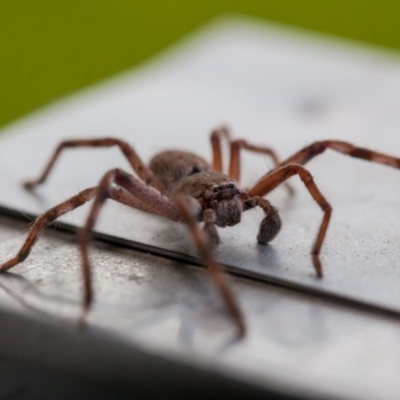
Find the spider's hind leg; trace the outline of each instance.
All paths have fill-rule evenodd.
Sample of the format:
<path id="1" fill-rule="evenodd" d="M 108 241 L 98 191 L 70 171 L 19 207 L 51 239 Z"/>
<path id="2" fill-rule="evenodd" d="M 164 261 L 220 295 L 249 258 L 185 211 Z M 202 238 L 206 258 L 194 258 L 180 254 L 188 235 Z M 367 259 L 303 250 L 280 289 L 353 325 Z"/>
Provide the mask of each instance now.
<path id="1" fill-rule="evenodd" d="M 396 168 L 400 168 L 400 158 L 399 158 L 364 148 L 355 146 L 352 144 L 347 142 L 335 140 L 327 140 L 315 142 L 299 151 L 280 164 L 282 166 L 292 164 L 299 164 L 304 165 L 314 157 L 322 153 L 327 149 L 331 149 L 337 152 L 356 158 L 358 158 L 373 162 L 390 166 Z"/>
<path id="2" fill-rule="evenodd" d="M 41 175 L 37 179 L 26 181 L 23 186 L 30 191 L 40 184 L 44 183 L 54 166 L 63 151 L 70 148 L 81 148 L 85 147 L 94 148 L 107 148 L 115 146 L 118 147 L 140 179 L 161 191 L 164 191 L 165 189 L 159 180 L 148 167 L 143 162 L 133 147 L 123 140 L 112 138 L 101 138 L 66 140 L 60 143 L 55 150 L 46 165 Z"/>

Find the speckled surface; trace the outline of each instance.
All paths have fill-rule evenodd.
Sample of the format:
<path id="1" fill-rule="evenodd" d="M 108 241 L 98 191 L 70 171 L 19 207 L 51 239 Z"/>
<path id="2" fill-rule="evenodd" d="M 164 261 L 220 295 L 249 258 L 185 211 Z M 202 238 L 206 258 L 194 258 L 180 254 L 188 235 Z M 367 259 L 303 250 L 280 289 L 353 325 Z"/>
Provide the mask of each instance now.
<path id="1" fill-rule="evenodd" d="M 187 373 L 181 388 L 184 394 L 196 381 L 212 385 L 221 380 L 264 391 L 271 390 L 281 394 L 292 394 L 300 398 L 395 399 L 400 389 L 399 375 L 400 371 L 400 324 L 395 320 L 337 305 L 332 302 L 231 276 L 231 284 L 246 317 L 248 334 L 243 341 L 235 341 L 235 330 L 217 293 L 204 269 L 149 254 L 98 243 L 92 245 L 92 257 L 95 282 L 95 304 L 85 331 L 77 328 L 76 319 L 79 314 L 81 297 L 79 259 L 73 235 L 48 230 L 43 236 L 30 257 L 10 273 L 0 275 L 1 318 L 3 322 L 0 352 L 3 359 L 91 381 L 114 383 L 132 390 L 139 369 L 142 385 L 156 383 L 172 391 L 184 369 Z M 6 258 L 21 241 L 27 224 L 0 217 L 0 259 Z M 164 382 L 167 375 L 172 382 Z"/>

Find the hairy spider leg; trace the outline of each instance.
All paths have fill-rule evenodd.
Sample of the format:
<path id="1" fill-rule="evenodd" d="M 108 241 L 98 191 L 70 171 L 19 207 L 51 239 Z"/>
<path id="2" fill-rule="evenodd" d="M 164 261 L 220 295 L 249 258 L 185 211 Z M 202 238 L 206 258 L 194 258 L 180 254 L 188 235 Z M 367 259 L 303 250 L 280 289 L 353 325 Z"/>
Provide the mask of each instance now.
<path id="1" fill-rule="evenodd" d="M 0 267 L 0 272 L 6 271 L 25 260 L 29 255 L 32 248 L 36 242 L 43 228 L 44 228 L 63 215 L 79 207 L 94 198 L 99 188 L 93 187 L 84 190 L 61 203 L 51 208 L 41 215 L 37 217 L 32 226 L 23 245 L 16 256 L 4 263 Z M 165 212 L 162 212 L 157 206 L 152 207 L 151 203 L 142 202 L 127 191 L 119 187 L 111 187 L 109 191 L 109 197 L 113 200 L 133 208 L 163 216 L 165 216 Z M 179 222 L 179 218 L 176 213 L 170 212 L 166 217 Z"/>
<path id="2" fill-rule="evenodd" d="M 212 147 L 213 158 L 212 167 L 214 171 L 219 172 L 223 172 L 223 165 L 221 145 L 221 138 L 225 138 L 229 144 L 231 140 L 229 130 L 225 127 L 221 127 L 212 131 L 210 138 L 211 143 Z"/>
<path id="3" fill-rule="evenodd" d="M 358 158 L 373 162 L 390 166 L 396 168 L 400 168 L 400 158 L 399 158 L 364 148 L 355 146 L 347 142 L 335 140 L 327 140 L 315 142 L 299 151 L 280 164 L 281 166 L 295 163 L 303 165 L 319 154 L 323 153 L 327 148 L 355 158 Z"/>
<path id="4" fill-rule="evenodd" d="M 80 321 L 83 322 L 92 302 L 92 290 L 90 266 L 88 255 L 88 245 L 93 228 L 102 205 L 107 198 L 114 200 L 128 206 L 156 214 L 175 221 L 179 221 L 180 217 L 173 203 L 165 196 L 152 187 L 147 185 L 132 175 L 118 169 L 109 171 L 103 178 L 98 187 L 89 188 L 72 197 L 52 208 L 37 218 L 30 231 L 22 247 L 15 257 L 6 262 L 0 266 L 0 272 L 6 271 L 26 259 L 37 239 L 42 229 L 57 218 L 95 198 L 91 211 L 87 219 L 86 224 L 79 236 L 79 240 L 82 257 L 82 268 L 84 284 L 83 310 Z M 112 186 L 114 182 L 120 185 L 121 187 Z"/>
<path id="5" fill-rule="evenodd" d="M 274 166 L 279 165 L 280 161 L 275 151 L 268 147 L 260 146 L 253 145 L 242 139 L 231 141 L 230 146 L 230 153 L 231 151 L 229 170 L 229 176 L 236 181 L 240 181 L 241 165 L 240 154 L 240 150 L 245 149 L 251 152 L 256 153 L 262 154 L 270 156 L 273 162 Z"/>
<path id="6" fill-rule="evenodd" d="M 118 168 L 109 171 L 104 175 L 99 184 L 97 193 L 84 226 L 79 235 L 79 243 L 82 259 L 82 268 L 84 283 L 84 288 L 83 311 L 81 318 L 82 323 L 92 303 L 93 295 L 90 261 L 88 251 L 89 244 L 94 227 L 101 209 L 105 201 L 113 195 L 114 183 L 122 188 L 126 191 L 114 191 L 113 199 L 130 206 L 160 215 L 168 219 L 175 221 L 179 221 L 180 217 L 173 202 L 154 188 L 147 185 L 132 175 Z M 133 197 L 138 199 L 134 201 Z M 131 195 L 130 199 L 128 193 Z"/>
<path id="7" fill-rule="evenodd" d="M 97 187 L 93 187 L 84 190 L 63 202 L 51 208 L 37 218 L 32 226 L 24 243 L 20 250 L 18 251 L 17 255 L 0 266 L 0 272 L 6 271 L 25 260 L 28 256 L 42 229 L 61 216 L 93 199 L 97 191 Z"/>
<path id="8" fill-rule="evenodd" d="M 147 204 L 148 209 L 146 211 L 152 212 L 174 221 L 178 221 L 182 218 L 188 225 L 196 245 L 209 268 L 212 277 L 227 305 L 238 326 L 240 335 L 244 334 L 244 325 L 242 316 L 226 281 L 225 275 L 222 272 L 220 267 L 214 261 L 210 253 L 207 240 L 202 237 L 202 233 L 198 229 L 195 219 L 191 217 L 187 204 L 188 200 L 183 203 L 183 200 L 177 200 L 176 205 L 169 199 L 161 194 L 155 189 L 146 185 L 130 174 L 120 169 L 113 169 L 106 173 L 100 182 L 96 196 L 84 227 L 81 232 L 79 239 L 79 243 L 82 257 L 82 266 L 84 281 L 84 295 L 83 312 L 80 321 L 84 321 L 93 299 L 93 292 L 91 280 L 91 271 L 88 250 L 89 241 L 100 211 L 107 198 L 110 197 L 109 191 L 115 183 L 128 192 L 122 192 L 124 196 L 128 193 L 138 198 L 141 203 Z M 119 200 L 125 204 L 129 204 L 130 200 L 125 198 L 123 201 Z"/>
<path id="9" fill-rule="evenodd" d="M 241 164 L 240 153 L 242 149 L 244 149 L 254 153 L 262 154 L 271 157 L 274 167 L 277 167 L 280 163 L 278 155 L 272 148 L 263 146 L 254 145 L 243 139 L 231 140 L 231 135 L 229 131 L 226 127 L 222 127 L 213 131 L 211 135 L 211 140 L 213 152 L 213 169 L 218 172 L 222 172 L 222 164 L 221 141 L 222 138 L 226 138 L 230 147 L 230 157 L 228 175 L 234 180 L 238 182 L 240 181 L 241 169 Z M 286 182 L 285 185 L 292 195 L 294 192 L 293 188 Z"/>
<path id="10" fill-rule="evenodd" d="M 165 192 L 165 189 L 159 180 L 147 166 L 142 161 L 133 148 L 126 142 L 116 138 L 101 138 L 99 139 L 87 139 L 67 140 L 60 143 L 57 147 L 49 161 L 46 165 L 44 170 L 38 179 L 25 182 L 24 186 L 28 189 L 31 189 L 45 181 L 62 151 L 67 148 L 88 147 L 107 147 L 118 146 L 139 178 L 148 184 L 156 188 L 162 192 Z"/>
<path id="11" fill-rule="evenodd" d="M 210 209 L 206 209 L 203 213 L 206 226 L 208 225 L 206 232 L 199 229 L 196 219 L 191 211 L 190 203 L 192 199 L 185 196 L 177 196 L 175 199 L 176 206 L 183 220 L 187 225 L 194 241 L 196 247 L 204 261 L 211 276 L 214 282 L 222 296 L 229 311 L 233 319 L 237 326 L 239 336 L 244 337 L 246 330 L 243 316 L 228 283 L 227 276 L 220 265 L 216 263 L 211 254 L 209 239 L 214 240 L 208 236 L 210 227 L 215 219 L 211 214 L 215 212 Z"/>
<path id="12" fill-rule="evenodd" d="M 294 175 L 298 175 L 305 185 L 310 194 L 320 207 L 324 214 L 324 216 L 317 235 L 317 239 L 316 239 L 312 249 L 312 258 L 314 267 L 318 277 L 322 277 L 323 275 L 322 265 L 319 256 L 329 223 L 332 211 L 332 208 L 326 199 L 322 194 L 315 183 L 310 172 L 302 166 L 298 164 L 290 164 L 279 167 L 263 177 L 249 190 L 248 195 L 250 197 L 260 196 L 261 198 Z"/>

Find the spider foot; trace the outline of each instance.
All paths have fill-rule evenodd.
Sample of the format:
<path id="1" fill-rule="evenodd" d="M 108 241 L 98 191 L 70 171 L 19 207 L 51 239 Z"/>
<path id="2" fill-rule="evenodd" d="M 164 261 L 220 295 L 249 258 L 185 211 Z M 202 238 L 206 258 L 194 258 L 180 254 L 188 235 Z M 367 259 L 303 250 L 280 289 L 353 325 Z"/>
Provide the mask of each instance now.
<path id="1" fill-rule="evenodd" d="M 9 269 L 13 267 L 16 263 L 13 258 L 12 260 L 10 260 L 6 262 L 0 266 L 0 272 L 5 272 Z"/>
<path id="2" fill-rule="evenodd" d="M 237 321 L 238 332 L 237 333 L 239 339 L 243 339 L 246 335 L 246 326 L 242 317 Z"/>
<path id="3" fill-rule="evenodd" d="M 25 260 L 29 254 L 29 251 L 26 252 L 21 254 L 19 254 L 15 257 L 7 261 L 1 265 L 0 266 L 0 273 L 8 270 Z"/>
<path id="4" fill-rule="evenodd" d="M 82 311 L 79 318 L 78 319 L 77 324 L 79 329 L 83 329 L 86 327 L 87 323 L 87 319 L 90 308 L 89 306 L 85 306 Z"/>
<path id="5" fill-rule="evenodd" d="M 23 187 L 27 190 L 32 191 L 39 183 L 40 182 L 34 181 L 26 181 L 23 183 Z"/>
<path id="6" fill-rule="evenodd" d="M 208 244 L 210 248 L 210 250 L 214 250 L 220 243 L 220 239 L 215 224 L 215 219 L 216 219 L 214 211 L 210 209 L 206 209 L 203 214 L 203 217 L 205 222 L 203 227 L 203 231 L 205 234 L 207 238 Z"/>
<path id="7" fill-rule="evenodd" d="M 312 257 L 314 267 L 318 278 L 322 278 L 323 276 L 323 274 L 322 265 L 318 254 L 313 254 Z"/>
<path id="8" fill-rule="evenodd" d="M 220 243 L 220 239 L 216 228 L 214 224 L 205 224 L 203 228 L 203 230 L 207 238 L 210 250 L 213 250 L 217 248 Z"/>

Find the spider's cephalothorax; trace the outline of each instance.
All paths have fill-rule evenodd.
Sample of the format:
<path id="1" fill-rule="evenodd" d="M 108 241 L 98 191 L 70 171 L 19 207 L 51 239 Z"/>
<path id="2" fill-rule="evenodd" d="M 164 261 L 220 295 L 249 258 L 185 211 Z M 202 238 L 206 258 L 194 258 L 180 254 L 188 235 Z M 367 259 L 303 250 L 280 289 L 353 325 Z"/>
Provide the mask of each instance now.
<path id="1" fill-rule="evenodd" d="M 233 226 L 240 222 L 243 209 L 240 193 L 235 183 L 226 175 L 221 173 L 210 171 L 212 172 L 200 172 L 195 175 L 191 175 L 184 178 L 175 185 L 172 190 L 172 195 L 186 195 L 196 199 L 199 203 L 202 210 L 211 209 L 215 214 L 215 224 L 219 227 Z M 201 213 L 198 218 L 200 222 L 204 219 Z"/>
<path id="2" fill-rule="evenodd" d="M 327 149 L 331 149 L 346 155 L 400 168 L 400 159 L 373 151 L 357 147 L 349 143 L 335 140 L 328 140 L 316 142 L 302 149 L 281 163 L 274 151 L 267 147 L 253 145 L 244 140 L 231 140 L 230 135 L 226 128 L 221 128 L 212 132 L 211 139 L 213 154 L 212 165 L 195 154 L 179 151 L 165 151 L 154 156 L 147 167 L 128 143 L 115 138 L 110 138 L 64 141 L 59 145 L 42 174 L 38 179 L 25 183 L 25 188 L 32 189 L 44 182 L 63 149 L 73 147 L 103 147 L 118 146 L 130 164 L 136 175 L 117 169 L 112 169 L 105 174 L 97 186 L 89 188 L 52 208 L 37 218 L 31 229 L 25 242 L 16 256 L 0 266 L 0 271 L 6 271 L 24 260 L 28 255 L 42 228 L 62 215 L 93 199 L 93 205 L 80 236 L 84 290 L 82 322 L 92 302 L 92 286 L 88 253 L 88 246 L 92 231 L 103 204 L 108 197 L 128 206 L 159 215 L 171 220 L 184 222 L 188 227 L 195 244 L 210 272 L 239 330 L 239 335 L 244 335 L 245 327 L 243 318 L 220 267 L 214 260 L 211 253 L 211 245 L 219 242 L 216 226 L 221 227 L 233 226 L 240 222 L 242 213 L 254 207 L 260 207 L 266 215 L 261 222 L 257 238 L 258 242 L 265 244 L 272 240 L 280 230 L 281 222 L 278 211 L 263 197 L 294 175 L 298 175 L 324 214 L 312 252 L 312 261 L 318 277 L 322 277 L 322 267 L 319 255 L 329 223 L 332 209 L 330 205 L 315 184 L 311 175 L 303 166 L 311 159 Z M 243 149 L 270 156 L 275 164 L 275 168 L 263 175 L 250 190 L 240 190 L 237 185 L 240 180 L 240 152 Z M 230 148 L 230 160 L 228 174 L 223 174 L 221 144 L 222 139 L 226 139 Z M 202 231 L 196 223 L 200 221 L 205 222 Z"/>

